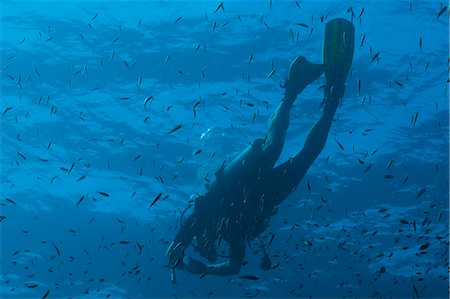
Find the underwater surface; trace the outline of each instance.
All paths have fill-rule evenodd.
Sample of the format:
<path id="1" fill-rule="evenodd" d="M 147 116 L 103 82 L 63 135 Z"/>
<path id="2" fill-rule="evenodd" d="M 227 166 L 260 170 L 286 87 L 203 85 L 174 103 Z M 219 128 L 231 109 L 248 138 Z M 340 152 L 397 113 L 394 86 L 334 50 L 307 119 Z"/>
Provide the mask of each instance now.
<path id="1" fill-rule="evenodd" d="M 0 297 L 5 298 L 46 298 L 295 297 L 422 297 L 449 298 L 449 196 L 448 9 L 442 1 L 225 1 L 215 1 L 28 1 L 1 1 L 1 188 L 0 209 L 1 255 Z M 187 207 L 192 194 L 205 192 L 205 184 L 212 179 L 224 160 L 232 159 L 256 138 L 264 138 L 268 118 L 283 97 L 282 85 L 294 58 L 300 54 L 316 64 L 322 62 L 324 24 L 336 17 L 346 18 L 355 24 L 355 53 L 344 97 L 336 113 L 326 146 L 296 189 L 280 206 L 260 238 L 248 243 L 246 258 L 239 275 L 224 277 L 194 275 L 178 269 L 173 282 L 165 252 L 180 226 L 180 216 Z M 299 151 L 309 130 L 321 114 L 324 76 L 306 88 L 293 105 L 285 144 L 279 164 Z M 262 242 L 273 266 L 266 272 L 261 267 Z M 225 243 L 218 249 L 226 255 L 228 249 Z"/>

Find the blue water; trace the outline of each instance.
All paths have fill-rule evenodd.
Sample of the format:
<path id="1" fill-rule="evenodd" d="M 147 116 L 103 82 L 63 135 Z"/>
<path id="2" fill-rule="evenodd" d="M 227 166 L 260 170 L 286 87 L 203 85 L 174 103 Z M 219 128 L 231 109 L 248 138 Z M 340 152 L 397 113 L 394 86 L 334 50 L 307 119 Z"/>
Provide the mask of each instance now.
<path id="1" fill-rule="evenodd" d="M 448 10 L 437 17 L 444 4 L 439 1 L 303 1 L 228 1 L 217 11 L 220 1 L 75 2 L 1 1 L 1 13 L 1 260 L 0 293 L 3 298 L 53 298 L 252 297 L 448 297 L 449 237 L 449 197 Z M 171 283 L 165 252 L 178 229 L 180 213 L 185 209 L 191 194 L 205 191 L 204 186 L 224 160 L 232 158 L 256 138 L 264 136 L 268 118 L 284 94 L 281 86 L 292 60 L 299 54 L 316 63 L 321 63 L 324 24 L 336 16 L 351 19 L 351 6 L 356 30 L 355 55 L 344 98 L 338 110 L 325 148 L 293 194 L 286 199 L 261 237 L 267 244 L 272 234 L 276 235 L 267 251 L 276 268 L 264 272 L 260 267 L 259 241 L 247 246 L 246 263 L 239 273 L 258 276 L 259 280 L 246 280 L 238 275 L 227 277 L 197 276 L 176 270 L 177 284 Z M 304 91 L 292 108 L 289 131 L 280 161 L 284 161 L 300 149 L 308 130 L 321 114 L 323 76 Z M 151 201 L 162 191 L 162 198 L 150 208 Z M 181 123 L 181 129 L 168 134 Z"/>

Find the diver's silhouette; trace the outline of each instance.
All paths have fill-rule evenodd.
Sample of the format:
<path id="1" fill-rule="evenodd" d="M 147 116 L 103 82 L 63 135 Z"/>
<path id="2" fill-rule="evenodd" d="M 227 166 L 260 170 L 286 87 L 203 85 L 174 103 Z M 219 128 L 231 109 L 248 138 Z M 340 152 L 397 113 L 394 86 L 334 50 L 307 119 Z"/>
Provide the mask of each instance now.
<path id="1" fill-rule="evenodd" d="M 292 63 L 284 86 L 285 90 L 284 97 L 269 119 L 267 133 L 265 139 L 256 139 L 238 156 L 227 166 L 222 166 L 216 173 L 216 178 L 210 185 L 206 194 L 196 197 L 194 210 L 182 224 L 167 252 L 170 267 L 183 269 L 196 274 L 225 275 L 237 274 L 245 257 L 245 250 L 247 242 L 257 237 L 266 229 L 275 207 L 279 204 L 294 190 L 325 145 L 335 112 L 344 93 L 346 79 L 353 59 L 354 37 L 354 26 L 344 19 L 336 19 L 327 23 L 324 41 L 324 64 L 314 64 L 299 56 Z M 323 114 L 310 131 L 302 149 L 286 162 L 274 167 L 283 147 L 288 126 L 290 109 L 297 97 L 307 85 L 319 78 L 324 71 L 326 81 L 324 89 Z M 196 237 L 196 249 L 212 264 L 206 264 L 190 257 L 188 261 L 184 261 L 184 251 Z M 229 261 L 222 263 L 215 263 L 217 259 L 216 246 L 222 240 L 230 244 Z"/>

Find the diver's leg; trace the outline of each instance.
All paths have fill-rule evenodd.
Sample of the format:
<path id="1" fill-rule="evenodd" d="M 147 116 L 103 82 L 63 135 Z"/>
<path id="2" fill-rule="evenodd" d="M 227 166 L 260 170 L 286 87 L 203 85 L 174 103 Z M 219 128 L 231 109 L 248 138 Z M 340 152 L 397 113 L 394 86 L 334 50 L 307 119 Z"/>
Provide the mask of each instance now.
<path id="1" fill-rule="evenodd" d="M 323 113 L 319 120 L 313 126 L 308 134 L 303 147 L 293 158 L 292 165 L 305 168 L 305 172 L 308 169 L 323 149 L 327 139 L 329 131 L 331 127 L 334 116 L 340 100 L 343 94 L 343 85 L 341 90 L 338 95 L 337 91 L 332 95 L 324 100 L 324 108 Z"/>
<path id="2" fill-rule="evenodd" d="M 303 176 L 322 150 L 326 142 L 336 109 L 344 94 L 345 86 L 345 82 L 352 63 L 354 47 L 354 27 L 352 23 L 344 19 L 337 18 L 327 23 L 325 32 L 324 43 L 324 62 L 326 83 L 325 87 L 324 108 L 322 116 L 309 132 L 303 147 L 293 158 L 276 168 L 274 174 L 274 179 L 279 180 L 282 186 L 278 191 L 284 194 L 291 192 L 298 184 Z M 285 198 L 280 195 L 277 200 L 280 201 Z"/>
<path id="3" fill-rule="evenodd" d="M 330 95 L 324 99 L 324 108 L 323 113 L 319 120 L 315 123 L 308 134 L 303 147 L 296 155 L 287 161 L 281 164 L 274 169 L 274 175 L 273 179 L 278 190 L 276 190 L 277 197 L 273 199 L 273 205 L 276 205 L 286 198 L 289 193 L 293 191 L 300 182 L 304 175 L 323 149 L 327 139 L 329 131 L 331 127 L 335 112 L 343 95 L 344 87 L 342 86 L 339 90 L 335 89 Z"/>
<path id="4" fill-rule="evenodd" d="M 267 126 L 268 126 L 266 138 L 263 147 L 264 156 L 269 161 L 271 166 L 273 166 L 281 153 L 284 144 L 286 132 L 289 124 L 289 112 L 291 107 L 299 94 L 303 91 L 306 86 L 317 79 L 323 73 L 323 66 L 308 62 L 304 57 L 299 56 L 291 64 L 288 77 L 285 84 L 285 95 L 278 106 L 269 119 Z"/>
<path id="5" fill-rule="evenodd" d="M 289 125 L 289 113 L 291 106 L 287 101 L 285 101 L 286 96 L 279 104 L 275 111 L 272 114 L 267 124 L 267 134 L 265 140 L 263 144 L 263 150 L 266 161 L 273 167 L 280 155 L 284 145 L 286 133 L 287 129 Z M 295 95 L 294 101 L 296 97 Z"/>
<path id="6" fill-rule="evenodd" d="M 259 176 L 262 169 L 272 168 L 279 156 L 282 150 L 289 121 L 289 111 L 298 94 L 300 94 L 306 86 L 318 78 L 323 72 L 323 65 L 314 64 L 299 56 L 291 64 L 288 77 L 285 84 L 285 94 L 281 102 L 270 118 L 268 124 L 267 134 L 265 139 L 257 139 L 251 144 L 238 156 L 225 167 L 225 164 L 216 172 L 217 182 L 223 181 L 230 186 L 234 186 L 235 183 L 242 182 L 248 179 L 253 179 Z M 217 183 L 212 183 L 209 189 L 213 189 Z"/>
<path id="7" fill-rule="evenodd" d="M 338 105 L 344 94 L 345 86 L 345 82 L 352 64 L 354 48 L 354 27 L 352 23 L 344 19 L 335 19 L 327 23 L 324 40 L 324 61 L 326 82 L 325 87 L 324 107 L 323 114 L 317 123 L 313 126 L 306 139 L 303 149 L 294 157 L 292 162 L 293 166 L 297 168 L 302 167 L 306 171 L 314 161 L 322 150 L 326 142 L 333 118 Z"/>

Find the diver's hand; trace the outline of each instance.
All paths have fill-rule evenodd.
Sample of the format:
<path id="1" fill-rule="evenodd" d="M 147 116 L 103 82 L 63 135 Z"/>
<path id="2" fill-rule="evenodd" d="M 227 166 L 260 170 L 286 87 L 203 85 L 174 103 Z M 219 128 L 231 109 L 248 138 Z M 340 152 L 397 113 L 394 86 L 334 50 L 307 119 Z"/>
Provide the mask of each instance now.
<path id="1" fill-rule="evenodd" d="M 167 250 L 166 254 L 168 258 L 169 262 L 169 267 L 173 268 L 177 267 L 179 268 L 183 268 L 183 263 L 184 251 L 185 249 L 181 242 L 176 243 L 172 242 Z"/>
<path id="2" fill-rule="evenodd" d="M 189 260 L 188 264 L 184 265 L 185 269 L 189 272 L 193 274 L 203 274 L 209 271 L 209 269 L 207 265 L 190 257 L 189 256 Z"/>

